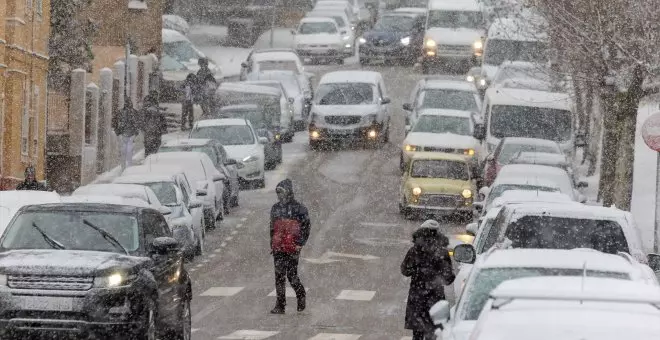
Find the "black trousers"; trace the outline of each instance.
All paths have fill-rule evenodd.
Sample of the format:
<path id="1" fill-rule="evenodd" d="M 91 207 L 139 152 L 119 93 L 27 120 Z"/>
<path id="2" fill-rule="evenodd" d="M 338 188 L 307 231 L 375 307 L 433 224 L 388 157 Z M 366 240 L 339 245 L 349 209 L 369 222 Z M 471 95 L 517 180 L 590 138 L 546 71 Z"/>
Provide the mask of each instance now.
<path id="1" fill-rule="evenodd" d="M 286 306 L 286 297 L 285 292 L 286 280 L 288 280 L 296 295 L 299 300 L 305 297 L 305 289 L 301 282 L 297 272 L 299 259 L 299 254 L 275 253 L 273 255 L 274 260 L 275 278 L 275 283 L 277 299 L 277 304 L 280 306 Z"/>
<path id="2" fill-rule="evenodd" d="M 192 128 L 194 120 L 193 111 L 193 105 L 192 101 L 183 101 L 182 106 L 181 125 L 182 129 L 185 129 L 186 121 L 188 121 L 188 125 L 191 129 Z"/>

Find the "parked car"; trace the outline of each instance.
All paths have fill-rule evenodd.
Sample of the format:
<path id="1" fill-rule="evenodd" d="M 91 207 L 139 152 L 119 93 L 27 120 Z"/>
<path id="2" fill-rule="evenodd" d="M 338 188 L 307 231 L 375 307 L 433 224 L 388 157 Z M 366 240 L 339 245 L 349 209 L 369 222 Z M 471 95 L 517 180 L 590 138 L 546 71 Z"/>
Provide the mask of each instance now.
<path id="1" fill-rule="evenodd" d="M 0 316 L 0 336 L 4 339 L 15 337 L 22 339 L 35 333 L 46 335 L 55 330 L 63 335 L 78 336 L 83 332 L 98 338 L 110 338 L 117 334 L 136 339 L 155 339 L 156 335 L 171 332 L 176 339 L 190 338 L 191 329 L 190 306 L 192 287 L 179 247 L 161 213 L 153 208 L 110 204 L 70 203 L 55 203 L 41 205 L 25 206 L 20 209 L 0 240 L 0 302 L 2 309 Z"/>
<path id="2" fill-rule="evenodd" d="M 434 321 L 445 329 L 435 331 L 438 338 L 445 340 L 467 340 L 472 335 L 480 315 L 490 296 L 491 292 L 504 281 L 535 277 L 581 278 L 587 281 L 591 278 L 606 278 L 628 282 L 632 281 L 645 284 L 657 288 L 657 280 L 653 277 L 649 277 L 646 271 L 636 262 L 625 255 L 606 254 L 588 249 L 562 250 L 549 249 L 507 249 L 489 251 L 475 263 L 469 278 L 465 284 L 457 304 L 449 309 L 448 301 L 441 301 L 432 307 L 431 311 L 449 310 L 449 315 L 435 315 Z M 618 292 L 613 291 L 614 296 Z"/>
<path id="3" fill-rule="evenodd" d="M 170 14 L 166 14 L 162 16 L 162 28 L 174 30 L 184 35 L 188 34 L 190 30 L 190 27 L 187 21 L 183 18 L 177 15 Z"/>
<path id="4" fill-rule="evenodd" d="M 254 126 L 258 126 L 262 128 L 266 128 L 272 132 L 280 135 L 279 140 L 284 143 L 292 142 L 295 131 L 299 131 L 298 121 L 302 113 L 304 106 L 304 100 L 301 96 L 297 96 L 295 90 L 286 85 L 280 80 L 267 80 L 268 76 L 261 77 L 264 73 L 281 72 L 294 74 L 289 71 L 267 71 L 260 73 L 259 80 L 251 80 L 239 83 L 251 86 L 261 86 L 270 88 L 278 91 L 283 99 L 286 99 L 286 105 L 283 100 L 282 110 L 285 114 L 281 120 L 280 126 L 285 125 L 287 129 L 277 128 L 275 124 L 270 123 L 266 113 L 262 108 L 260 113 L 250 109 L 251 115 L 238 115 L 237 107 L 228 108 L 224 107 L 219 118 L 240 118 L 247 117 Z M 226 113 L 234 113 L 232 116 Z"/>
<path id="5" fill-rule="evenodd" d="M 166 152 L 202 152 L 208 155 L 216 169 L 225 177 L 224 184 L 223 201 L 229 203 L 224 206 L 224 213 L 227 214 L 230 212 L 230 208 L 237 206 L 239 201 L 240 188 L 238 176 L 238 171 L 236 167 L 237 163 L 234 159 L 228 158 L 225 148 L 219 141 L 212 139 L 178 139 L 163 142 L 158 151 L 159 153 Z"/>
<path id="6" fill-rule="evenodd" d="M 162 33 L 163 49 L 162 54 L 173 58 L 184 65 L 189 70 L 196 73 L 199 69 L 198 60 L 203 57 L 209 61 L 209 68 L 218 82 L 223 81 L 223 74 L 221 69 L 214 61 L 209 59 L 206 55 L 193 45 L 187 37 L 177 31 L 169 29 L 162 29 Z"/>
<path id="7" fill-rule="evenodd" d="M 197 121 L 190 134 L 190 138 L 206 138 L 218 140 L 225 148 L 229 156 L 238 162 L 237 166 L 239 178 L 243 184 L 252 183 L 261 188 L 265 187 L 265 171 L 266 165 L 265 146 L 271 142 L 265 137 L 259 137 L 249 120 L 243 119 L 228 118 L 226 119 L 216 119 Z M 272 158 L 270 158 L 271 163 L 270 167 L 272 167 Z"/>
<path id="8" fill-rule="evenodd" d="M 0 236 L 13 217 L 20 208 L 26 205 L 32 205 L 50 203 L 56 203 L 61 201 L 61 197 L 58 193 L 54 192 L 19 190 L 10 190 L 6 191 L 0 191 Z"/>
<path id="9" fill-rule="evenodd" d="M 313 78 L 313 74 L 306 72 L 302 61 L 300 57 L 297 53 L 294 46 L 291 48 L 261 48 L 252 50 L 246 59 L 241 65 L 241 72 L 239 78 L 241 81 L 250 80 L 254 80 L 255 75 L 264 70 L 274 69 L 277 70 L 287 70 L 295 72 L 305 86 L 304 94 L 306 99 L 311 100 L 313 95 L 313 91 L 311 78 Z"/>
<path id="10" fill-rule="evenodd" d="M 346 32 L 342 34 L 342 39 L 346 44 L 350 44 L 354 50 L 356 47 L 356 42 L 355 29 L 352 29 L 350 20 L 348 16 L 343 11 L 336 9 L 329 8 L 331 9 L 318 9 L 307 13 L 304 17 L 317 18 L 330 18 L 334 20 L 339 28 L 340 32 Z"/>
<path id="11" fill-rule="evenodd" d="M 252 83 L 258 85 L 260 81 L 263 81 L 266 85 L 269 81 L 273 87 L 272 82 L 279 82 L 283 86 L 285 90 L 293 111 L 293 115 L 294 125 L 293 130 L 297 131 L 301 131 L 305 128 L 311 106 L 311 99 L 306 99 L 304 92 L 304 84 L 300 82 L 299 77 L 292 71 L 263 71 L 257 75 L 257 81 Z"/>
<path id="12" fill-rule="evenodd" d="M 421 54 L 424 39 L 426 15 L 421 13 L 399 12 L 384 13 L 372 28 L 364 33 L 359 39 L 359 62 L 363 65 L 373 60 L 396 61 L 408 65 L 413 65 Z"/>
<path id="13" fill-rule="evenodd" d="M 222 221 L 224 218 L 224 205 L 228 203 L 223 198 L 225 176 L 218 171 L 209 157 L 204 153 L 196 151 L 189 152 L 174 152 L 158 153 L 150 155 L 145 159 L 143 164 L 148 167 L 158 164 L 183 167 L 187 177 L 192 183 L 196 189 L 197 197 L 201 197 L 204 204 L 204 210 L 205 224 L 207 229 L 214 229 L 216 225 L 216 221 Z"/>
<path id="14" fill-rule="evenodd" d="M 340 30 L 334 19 L 314 17 L 316 18 L 303 18 L 295 31 L 295 38 L 294 38 L 297 54 L 304 59 L 308 59 L 314 62 L 318 62 L 322 61 L 329 62 L 335 62 L 341 65 L 344 63 L 344 58 L 351 57 L 353 46 L 342 39 L 348 32 Z"/>
<path id="15" fill-rule="evenodd" d="M 322 77 L 316 92 L 309 125 L 310 147 L 315 150 L 324 141 L 333 142 L 347 140 L 358 140 L 372 142 L 387 142 L 389 138 L 390 113 L 387 105 L 392 101 L 388 97 L 384 81 L 380 73 L 371 71 L 337 71 L 327 73 Z"/>
<path id="16" fill-rule="evenodd" d="M 421 213 L 447 215 L 449 216 L 461 214 L 464 218 L 471 220 L 473 212 L 472 202 L 476 189 L 476 182 L 470 170 L 469 160 L 465 156 L 446 153 L 435 153 L 421 152 L 413 155 L 411 161 L 407 163 L 403 176 L 400 192 L 399 211 L 405 217 Z"/>

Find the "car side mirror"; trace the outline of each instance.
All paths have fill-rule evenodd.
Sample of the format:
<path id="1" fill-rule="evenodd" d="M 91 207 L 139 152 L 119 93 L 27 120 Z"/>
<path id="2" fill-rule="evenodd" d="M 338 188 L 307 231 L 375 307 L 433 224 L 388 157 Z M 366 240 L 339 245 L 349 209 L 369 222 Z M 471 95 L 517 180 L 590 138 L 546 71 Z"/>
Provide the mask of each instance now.
<path id="1" fill-rule="evenodd" d="M 340 34 L 345 35 L 347 34 L 347 31 L 343 30 L 340 32 Z"/>
<path id="2" fill-rule="evenodd" d="M 578 188 L 587 188 L 589 186 L 588 182 L 584 181 L 579 181 L 576 186 Z"/>
<path id="3" fill-rule="evenodd" d="M 478 231 L 478 223 L 474 222 L 467 224 L 466 228 L 466 232 L 467 234 L 475 237 Z"/>
<path id="4" fill-rule="evenodd" d="M 288 98 L 288 102 L 292 104 L 296 101 L 295 100 L 294 98 Z"/>
<path id="5" fill-rule="evenodd" d="M 177 240 L 171 237 L 158 237 L 153 240 L 151 245 L 152 247 L 152 252 L 159 255 L 167 255 L 175 253 L 179 251 L 179 244 Z"/>
<path id="6" fill-rule="evenodd" d="M 387 104 L 391 103 L 391 99 L 387 97 L 381 99 L 381 104 Z"/>
<path id="7" fill-rule="evenodd" d="M 649 267 L 656 273 L 660 272 L 660 255 L 658 254 L 652 253 L 647 255 L 648 263 Z"/>
<path id="8" fill-rule="evenodd" d="M 580 133 L 575 136 L 575 144 L 574 142 L 575 147 L 577 147 L 582 148 L 587 146 L 586 137 L 586 135 L 582 133 Z"/>
<path id="9" fill-rule="evenodd" d="M 248 64 L 246 62 L 242 62 L 241 65 L 242 68 L 248 68 Z"/>
<path id="10" fill-rule="evenodd" d="M 476 252 L 474 247 L 470 244 L 459 244 L 454 247 L 453 253 L 453 257 L 457 262 L 469 264 L 473 264 L 476 259 Z"/>
<path id="11" fill-rule="evenodd" d="M 412 127 L 411 125 L 407 125 L 406 124 L 405 129 L 406 134 L 410 132 L 412 128 Z"/>
<path id="12" fill-rule="evenodd" d="M 485 139 L 486 136 L 485 125 L 481 124 L 476 124 L 474 130 L 473 137 L 478 140 L 482 140 Z"/>
<path id="13" fill-rule="evenodd" d="M 172 210 L 168 207 L 164 206 L 160 206 L 158 210 L 164 216 L 170 215 L 172 212 Z"/>
<path id="14" fill-rule="evenodd" d="M 408 111 L 412 111 L 413 109 L 411 103 L 404 103 L 403 106 L 403 110 Z"/>
<path id="15" fill-rule="evenodd" d="M 490 162 L 491 161 L 495 160 L 494 159 L 494 155 L 492 153 L 488 155 L 485 160 Z"/>
<path id="16" fill-rule="evenodd" d="M 224 175 L 220 174 L 214 174 L 212 178 L 214 182 L 221 181 L 225 180 L 227 178 Z"/>
<path id="17" fill-rule="evenodd" d="M 188 209 L 193 209 L 200 208 L 202 206 L 202 202 L 198 200 L 192 199 L 191 199 L 188 205 Z"/>
<path id="18" fill-rule="evenodd" d="M 226 161 L 224 163 L 225 166 L 236 165 L 237 163 L 238 162 L 234 159 L 226 159 Z"/>
<path id="19" fill-rule="evenodd" d="M 479 214 L 482 214 L 483 212 L 484 206 L 483 202 L 473 202 L 473 207 L 475 211 Z"/>
<path id="20" fill-rule="evenodd" d="M 479 191 L 479 195 L 483 198 L 484 198 L 489 195 L 490 189 L 490 188 L 486 186 L 484 187 L 482 187 Z"/>
<path id="21" fill-rule="evenodd" d="M 259 137 L 258 140 L 259 143 L 263 145 L 268 144 L 268 139 L 265 137 Z"/>
<path id="22" fill-rule="evenodd" d="M 431 317 L 435 326 L 439 326 L 440 325 L 445 324 L 449 321 L 450 315 L 450 309 L 449 302 L 445 300 L 440 300 L 431 307 L 429 311 L 429 314 Z"/>

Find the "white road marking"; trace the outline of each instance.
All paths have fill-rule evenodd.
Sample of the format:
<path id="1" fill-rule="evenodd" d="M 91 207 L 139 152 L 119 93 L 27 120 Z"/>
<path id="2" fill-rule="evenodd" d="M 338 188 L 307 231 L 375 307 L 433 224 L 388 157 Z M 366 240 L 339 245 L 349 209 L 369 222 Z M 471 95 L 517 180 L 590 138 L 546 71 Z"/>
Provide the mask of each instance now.
<path id="1" fill-rule="evenodd" d="M 229 241 L 233 240 L 233 237 L 229 236 L 225 238 L 225 241 Z"/>
<path id="2" fill-rule="evenodd" d="M 245 288 L 243 287 L 211 287 L 200 295 L 201 296 L 227 297 L 232 296 L 238 293 Z"/>
<path id="3" fill-rule="evenodd" d="M 249 218 L 246 217 L 244 217 L 240 219 L 243 223 L 244 222 Z"/>
<path id="4" fill-rule="evenodd" d="M 405 336 L 400 339 L 402 340 L 412 340 L 412 336 Z"/>
<path id="5" fill-rule="evenodd" d="M 286 290 L 285 296 L 288 298 L 294 298 L 296 297 L 295 292 L 291 287 L 287 287 Z M 266 296 L 271 297 L 275 297 L 276 295 L 276 291 L 274 290 Z M 308 292 L 309 290 L 309 288 L 305 288 L 305 291 Z"/>
<path id="6" fill-rule="evenodd" d="M 198 264 L 194 267 L 199 268 L 200 268 L 204 265 L 201 264 Z"/>
<path id="7" fill-rule="evenodd" d="M 378 222 L 361 222 L 360 225 L 367 227 L 397 227 L 400 225 L 396 223 Z"/>
<path id="8" fill-rule="evenodd" d="M 358 340 L 361 336 L 362 335 L 352 334 L 345 334 L 325 333 L 320 333 L 307 340 Z"/>
<path id="9" fill-rule="evenodd" d="M 222 249 L 220 248 L 218 248 L 213 251 L 216 253 L 218 253 L 222 251 Z"/>
<path id="10" fill-rule="evenodd" d="M 216 254 L 211 254 L 207 257 L 211 258 L 215 258 L 216 256 Z"/>
<path id="11" fill-rule="evenodd" d="M 196 270 L 196 268 L 192 268 L 187 270 L 189 271 L 187 272 L 195 272 Z"/>
<path id="12" fill-rule="evenodd" d="M 201 329 L 196 328 L 192 328 L 191 331 L 191 333 L 194 333 L 200 330 Z"/>
<path id="13" fill-rule="evenodd" d="M 203 263 L 207 263 L 211 260 L 206 259 L 201 262 Z"/>
<path id="14" fill-rule="evenodd" d="M 379 257 L 371 255 L 360 255 L 354 254 L 340 253 L 328 251 L 326 253 L 328 257 L 343 257 L 356 259 L 367 260 L 375 260 L 379 259 Z"/>
<path id="15" fill-rule="evenodd" d="M 227 335 L 218 337 L 218 339 L 237 340 L 257 340 L 266 339 L 275 335 L 280 332 L 274 331 L 247 330 L 239 330 Z"/>
<path id="16" fill-rule="evenodd" d="M 376 293 L 375 291 L 357 290 L 342 290 L 336 299 L 341 300 L 365 301 L 369 301 L 372 300 Z"/>
<path id="17" fill-rule="evenodd" d="M 222 242 L 220 246 L 223 247 L 224 247 L 228 244 L 226 242 Z"/>
<path id="18" fill-rule="evenodd" d="M 236 225 L 236 228 L 240 228 L 244 225 L 241 223 L 240 223 Z"/>
<path id="19" fill-rule="evenodd" d="M 232 230 L 234 231 L 231 231 L 231 235 L 236 235 L 238 232 L 236 230 Z"/>

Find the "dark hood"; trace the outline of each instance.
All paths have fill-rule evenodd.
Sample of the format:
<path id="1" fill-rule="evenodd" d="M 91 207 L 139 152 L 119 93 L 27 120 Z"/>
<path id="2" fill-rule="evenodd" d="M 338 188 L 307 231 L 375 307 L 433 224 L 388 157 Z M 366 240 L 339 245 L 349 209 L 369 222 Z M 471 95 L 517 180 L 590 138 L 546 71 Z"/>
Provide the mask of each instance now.
<path id="1" fill-rule="evenodd" d="M 150 260 L 147 258 L 135 257 L 109 252 L 62 250 L 14 250 L 0 253 L 0 273 L 12 275 L 52 275 L 75 276 L 93 276 L 102 275 L 111 271 L 120 270 L 129 270 Z"/>
<path id="2" fill-rule="evenodd" d="M 431 253 L 440 252 L 444 251 L 449 244 L 449 241 L 447 237 L 436 229 L 426 228 L 419 228 L 412 234 L 413 238 L 414 247 L 425 253 Z"/>
<path id="3" fill-rule="evenodd" d="M 292 200 L 294 199 L 293 186 L 292 181 L 289 179 L 285 179 L 283 180 L 277 184 L 276 189 L 278 188 L 282 188 L 286 190 L 289 194 L 289 198 Z"/>

